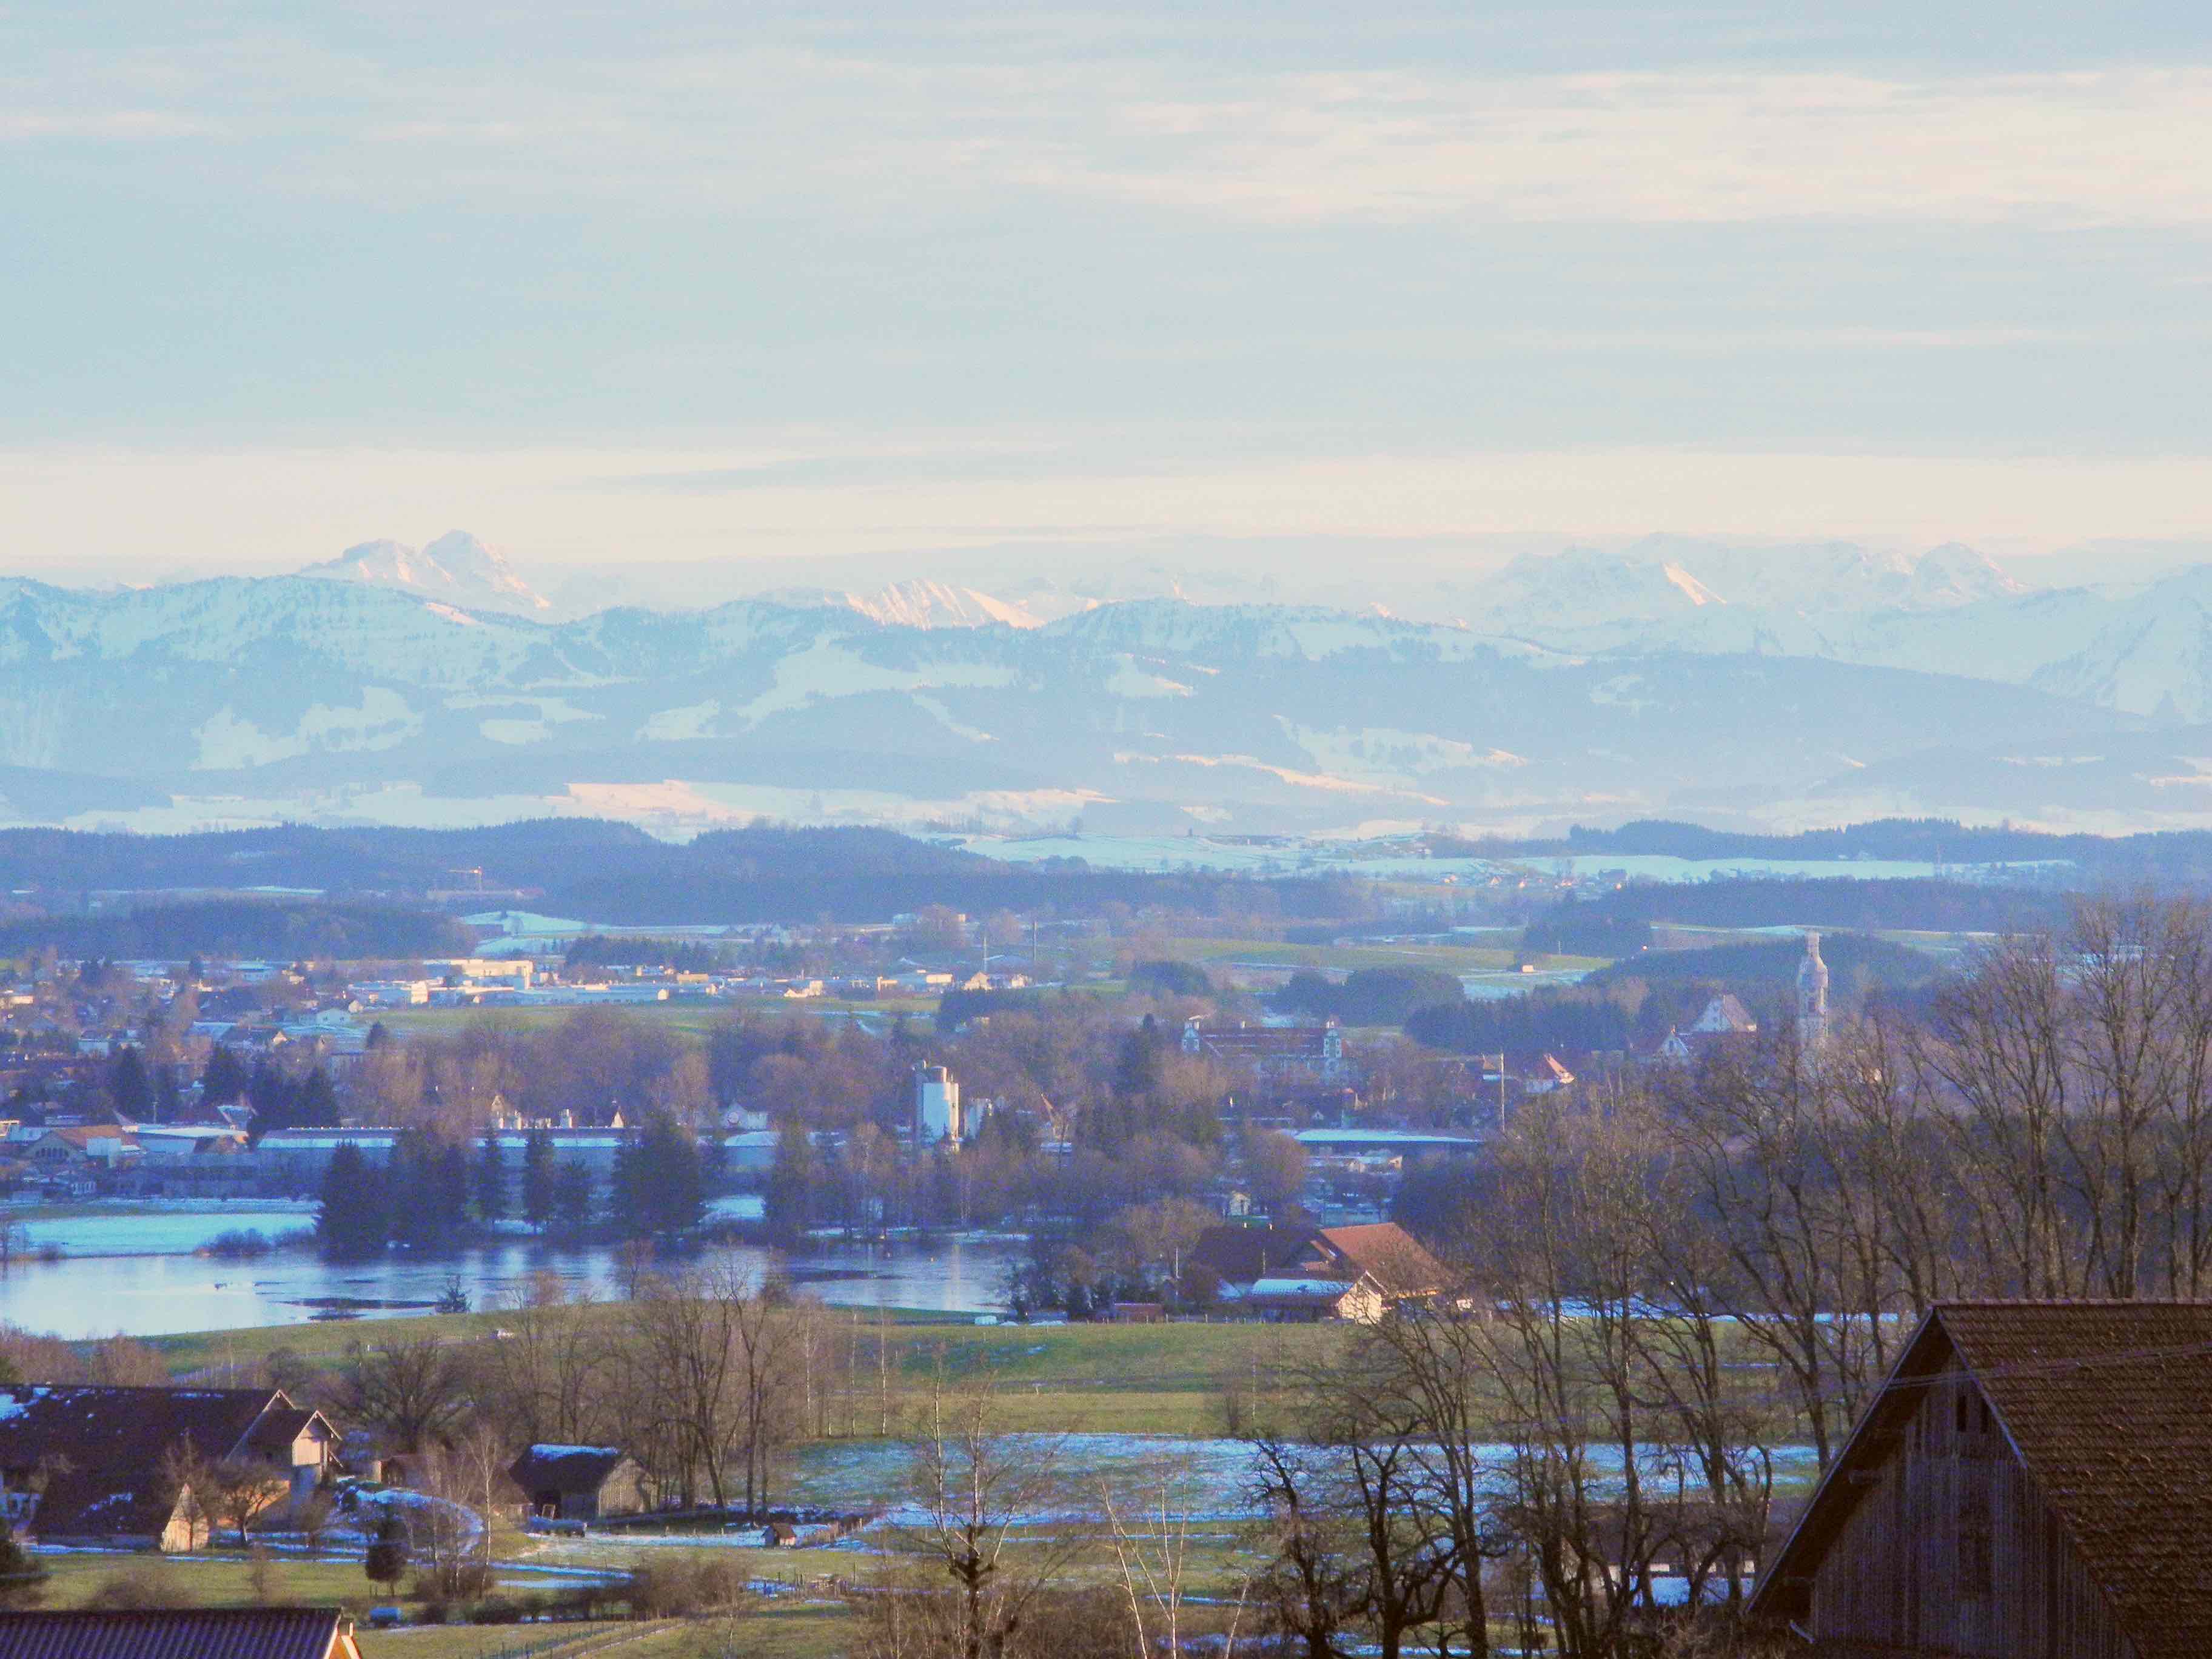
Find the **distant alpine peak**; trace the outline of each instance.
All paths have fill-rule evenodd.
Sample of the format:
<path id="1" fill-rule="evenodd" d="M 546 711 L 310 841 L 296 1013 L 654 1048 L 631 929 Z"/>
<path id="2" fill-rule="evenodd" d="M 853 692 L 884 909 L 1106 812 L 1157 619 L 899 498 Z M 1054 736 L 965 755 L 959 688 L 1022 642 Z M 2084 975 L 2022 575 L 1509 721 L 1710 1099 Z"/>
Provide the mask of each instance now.
<path id="1" fill-rule="evenodd" d="M 504 556 L 467 532 L 454 529 L 419 549 L 388 538 L 351 545 L 332 560 L 308 567 L 300 574 L 321 579 L 354 581 L 401 590 L 422 598 L 468 608 L 535 616 L 551 611 L 550 603 L 518 576 Z"/>
<path id="2" fill-rule="evenodd" d="M 1965 544 L 1952 542 L 1929 550 L 1914 562 L 1911 574 L 1917 598 L 1925 605 L 1957 605 L 2021 594 L 2029 590 L 1984 554 Z"/>
<path id="3" fill-rule="evenodd" d="M 995 623 L 1022 629 L 1036 628 L 1042 620 L 1019 605 L 971 588 L 927 580 L 908 580 L 867 592 L 811 588 L 779 589 L 758 596 L 762 602 L 799 608 L 849 610 L 879 624 L 921 629 L 982 627 Z"/>
<path id="4" fill-rule="evenodd" d="M 1979 550 L 1954 542 L 1916 554 L 1838 541 L 1753 546 L 1662 534 L 1646 537 L 1616 551 L 1575 546 L 1556 554 L 1523 554 L 1491 581 L 1490 597 L 1501 609 L 1594 618 L 1656 620 L 1722 606 L 1807 615 L 1856 614 L 1887 611 L 1936 611 L 2020 595 L 2025 589 Z"/>

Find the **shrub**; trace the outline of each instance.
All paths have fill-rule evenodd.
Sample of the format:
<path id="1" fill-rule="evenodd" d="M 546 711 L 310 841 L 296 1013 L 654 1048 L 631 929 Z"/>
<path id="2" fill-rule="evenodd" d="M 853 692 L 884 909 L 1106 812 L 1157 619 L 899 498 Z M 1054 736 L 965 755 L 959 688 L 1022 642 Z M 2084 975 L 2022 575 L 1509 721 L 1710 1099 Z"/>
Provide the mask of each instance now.
<path id="1" fill-rule="evenodd" d="M 618 1599 L 622 1587 L 586 1583 L 563 1587 L 545 1595 L 539 1602 L 546 1616 L 559 1620 L 587 1620 L 600 1615 L 610 1601 Z"/>
<path id="2" fill-rule="evenodd" d="M 365 1554 L 364 1567 L 368 1578 L 387 1587 L 397 1583 L 404 1574 L 409 1560 L 409 1549 L 404 1524 L 396 1512 L 387 1506 Z"/>
<path id="3" fill-rule="evenodd" d="M 690 1560 L 656 1561 L 639 1565 L 629 1574 L 624 1585 L 624 1597 L 635 1618 L 651 1619 L 692 1615 L 744 1607 L 754 1598 L 742 1561 L 709 1558 Z"/>
<path id="4" fill-rule="evenodd" d="M 202 1252 L 210 1256 L 227 1260 L 243 1260 L 266 1256 L 274 1249 L 270 1239 L 258 1230 L 235 1229 L 223 1231 L 207 1241 Z"/>
<path id="5" fill-rule="evenodd" d="M 94 1587 L 82 1605 L 89 1610 L 116 1612 L 141 1611 L 167 1606 L 173 1597 L 162 1571 L 150 1563 L 141 1562 L 105 1577 Z"/>
<path id="6" fill-rule="evenodd" d="M 20 1609 L 34 1607 L 43 1596 L 48 1575 L 45 1564 L 24 1548 L 14 1537 L 13 1530 L 3 1520 L 0 1520 L 0 1608 Z"/>
<path id="7" fill-rule="evenodd" d="M 470 1600 L 488 1595 L 495 1582 L 493 1571 L 478 1560 L 449 1561 L 418 1571 L 415 1581 L 415 1595 L 419 1598 L 434 1597 L 447 1602 Z"/>
<path id="8" fill-rule="evenodd" d="M 1127 983 L 1131 993 L 1159 996 L 1210 997 L 1215 991 L 1210 977 L 1200 965 L 1188 961 L 1157 959 L 1135 963 L 1127 975 Z"/>

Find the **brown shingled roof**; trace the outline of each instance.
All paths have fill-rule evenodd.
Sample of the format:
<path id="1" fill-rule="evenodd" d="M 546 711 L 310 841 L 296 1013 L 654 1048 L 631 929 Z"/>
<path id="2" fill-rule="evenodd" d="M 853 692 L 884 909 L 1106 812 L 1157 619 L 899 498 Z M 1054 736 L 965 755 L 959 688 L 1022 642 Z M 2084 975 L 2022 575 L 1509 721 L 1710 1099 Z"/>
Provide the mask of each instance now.
<path id="1" fill-rule="evenodd" d="M 1441 1263 L 1398 1223 L 1384 1222 L 1321 1229 L 1316 1237 L 1360 1273 L 1370 1277 L 1388 1297 L 1413 1297 L 1433 1295 L 1447 1287 L 1450 1277 Z"/>
<path id="2" fill-rule="evenodd" d="M 1882 1392 L 1865 1413 L 1759 1593 L 1762 1604 L 1784 1595 L 1791 1573 L 1823 1554 L 1854 1500 L 1850 1470 L 1915 1399 L 1917 1388 L 1957 1360 L 1977 1382 L 2036 1487 L 2060 1519 L 2069 1541 L 2143 1659 L 2200 1659 L 2212 1647 L 2212 1304 L 2137 1301 L 1983 1302 L 1942 1304 L 1929 1313 Z"/>
<path id="3" fill-rule="evenodd" d="M 2212 1653 L 2212 1304 L 2107 1302 L 2043 1304 L 1984 1302 L 1942 1305 L 1935 1315 L 1962 1360 L 1982 1387 L 2014 1447 L 2145 1659 Z"/>

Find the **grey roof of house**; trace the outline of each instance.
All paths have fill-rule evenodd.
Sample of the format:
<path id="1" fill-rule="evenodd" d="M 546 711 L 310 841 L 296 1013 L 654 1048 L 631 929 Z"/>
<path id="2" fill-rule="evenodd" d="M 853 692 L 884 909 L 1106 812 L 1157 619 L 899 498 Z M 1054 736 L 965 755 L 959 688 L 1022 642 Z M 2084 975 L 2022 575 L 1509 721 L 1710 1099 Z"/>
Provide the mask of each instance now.
<path id="1" fill-rule="evenodd" d="M 183 1608 L 122 1612 L 0 1612 L 0 1659 L 325 1659 L 340 1632 L 342 1614 L 331 1608 Z"/>
<path id="2" fill-rule="evenodd" d="M 221 1461 L 239 1450 L 265 1412 L 294 1410 L 279 1390 L 43 1384 L 0 1385 L 0 1469 L 34 1469 L 45 1465 L 50 1479 L 33 1511 L 29 1529 L 38 1536 L 149 1535 L 159 1532 L 174 1506 L 164 1472 L 171 1449 L 187 1439 L 206 1461 Z"/>

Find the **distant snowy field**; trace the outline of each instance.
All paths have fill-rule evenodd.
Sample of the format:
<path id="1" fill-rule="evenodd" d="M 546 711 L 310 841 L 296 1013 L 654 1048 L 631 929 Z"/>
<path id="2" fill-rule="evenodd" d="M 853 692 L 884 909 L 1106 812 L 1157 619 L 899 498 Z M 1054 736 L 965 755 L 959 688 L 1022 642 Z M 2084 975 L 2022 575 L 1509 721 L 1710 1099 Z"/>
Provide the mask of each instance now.
<path id="1" fill-rule="evenodd" d="M 0 1216 L 21 1224 L 33 1249 L 56 1247 L 70 1256 L 163 1255 L 192 1254 L 223 1233 L 254 1230 L 273 1240 L 283 1233 L 313 1226 L 317 1206 L 308 1201 L 252 1200 L 179 1207 L 141 1208 L 107 1213 L 68 1213 L 51 1218 L 41 1216 L 39 1206 L 9 1206 Z"/>
<path id="2" fill-rule="evenodd" d="M 1257 844 L 1199 836 L 964 836 L 955 843 L 963 850 L 1012 863 L 1033 863 L 1056 858 L 1080 858 L 1098 868 L 1149 872 L 1195 870 L 1267 875 L 1305 873 L 1352 874 L 1401 880 L 1487 880 L 1494 876 L 1571 874 L 1586 879 L 1618 871 L 1630 879 L 1668 883 L 1700 882 L 1719 878 L 1843 878 L 1884 880 L 1917 878 L 1992 879 L 2060 864 L 2051 860 L 1969 866 L 1913 860 L 1737 859 L 1701 860 L 1650 854 L 1579 854 L 1509 860 L 1425 858 L 1390 853 L 1370 843 L 1323 838 Z"/>

